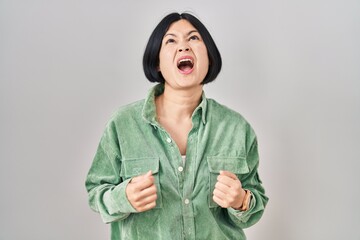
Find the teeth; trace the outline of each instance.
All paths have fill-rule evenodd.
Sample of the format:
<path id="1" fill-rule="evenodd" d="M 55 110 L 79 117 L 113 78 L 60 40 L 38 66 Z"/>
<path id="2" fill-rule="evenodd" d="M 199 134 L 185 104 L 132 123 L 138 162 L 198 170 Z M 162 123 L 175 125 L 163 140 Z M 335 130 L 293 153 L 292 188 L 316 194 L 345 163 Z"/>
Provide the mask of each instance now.
<path id="1" fill-rule="evenodd" d="M 190 59 L 181 59 L 179 62 L 179 64 L 183 62 L 189 61 L 189 62 L 193 63 L 194 62 Z"/>

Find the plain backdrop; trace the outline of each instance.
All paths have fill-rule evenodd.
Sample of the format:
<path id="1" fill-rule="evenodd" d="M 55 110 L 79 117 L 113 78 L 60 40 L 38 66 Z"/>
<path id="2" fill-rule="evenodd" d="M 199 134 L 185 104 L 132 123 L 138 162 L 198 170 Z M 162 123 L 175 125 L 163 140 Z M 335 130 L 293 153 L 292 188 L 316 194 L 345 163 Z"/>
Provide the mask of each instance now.
<path id="1" fill-rule="evenodd" d="M 173 11 L 188 11 L 199 17 L 211 33 L 223 57 L 223 69 L 216 81 L 204 87 L 207 95 L 241 113 L 252 125 L 258 135 L 260 156 L 260 175 L 270 200 L 264 215 L 258 224 L 246 230 L 249 240 L 320 240 L 360 240 L 360 179 L 359 175 L 360 143 L 360 0 L 306 0 L 288 1 L 282 0 L 190 1 L 70 0 L 0 0 L 0 236 L 0 240 L 45 240 L 84 239 L 88 240 L 109 239 L 109 226 L 102 223 L 100 216 L 88 207 L 84 181 L 106 123 L 111 115 L 118 107 L 143 98 L 152 85 L 146 80 L 142 70 L 142 55 L 149 36 L 156 25 L 165 15 Z"/>

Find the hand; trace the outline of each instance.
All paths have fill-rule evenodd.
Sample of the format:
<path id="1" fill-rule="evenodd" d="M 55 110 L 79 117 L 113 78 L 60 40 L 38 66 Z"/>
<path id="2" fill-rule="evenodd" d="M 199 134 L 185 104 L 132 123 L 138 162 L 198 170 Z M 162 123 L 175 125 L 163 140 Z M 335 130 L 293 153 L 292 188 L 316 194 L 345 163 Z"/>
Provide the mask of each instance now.
<path id="1" fill-rule="evenodd" d="M 154 178 L 151 171 L 150 171 L 143 175 L 137 176 L 131 179 L 126 188 L 126 195 L 129 201 L 134 208 L 139 212 L 143 212 L 151 209 L 156 206 L 157 192 Z"/>
<path id="2" fill-rule="evenodd" d="M 231 208 L 237 209 L 241 207 L 246 193 L 244 189 L 242 189 L 242 185 L 240 181 L 235 174 L 228 171 L 220 171 L 220 174 L 217 178 L 217 183 L 215 184 L 215 188 L 213 192 L 213 200 L 219 205 L 224 208 L 233 207 Z"/>

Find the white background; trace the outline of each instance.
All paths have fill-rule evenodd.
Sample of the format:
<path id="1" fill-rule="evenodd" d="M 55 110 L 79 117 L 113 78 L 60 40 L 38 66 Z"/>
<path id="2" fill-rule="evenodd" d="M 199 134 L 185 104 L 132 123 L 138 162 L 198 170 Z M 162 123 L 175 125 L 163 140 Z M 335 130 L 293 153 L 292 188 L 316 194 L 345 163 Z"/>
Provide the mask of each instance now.
<path id="1" fill-rule="evenodd" d="M 223 69 L 217 80 L 205 87 L 206 94 L 241 113 L 253 126 L 259 138 L 261 160 L 260 174 L 270 200 L 264 216 L 259 223 L 246 231 L 250 240 L 313 240 L 360 240 L 360 179 L 359 175 L 360 143 L 360 2 L 355 0 L 337 0 L 287 1 L 283 0 L 245 1 L 171 1 L 71 0 L 0 0 L 0 240 L 20 240 L 109 239 L 109 227 L 101 222 L 100 216 L 89 209 L 84 182 L 106 122 L 117 107 L 144 98 L 151 85 L 145 78 L 142 69 L 142 55 L 150 33 L 163 16 L 173 11 L 189 11 L 198 16 L 210 31 L 223 57 Z"/>

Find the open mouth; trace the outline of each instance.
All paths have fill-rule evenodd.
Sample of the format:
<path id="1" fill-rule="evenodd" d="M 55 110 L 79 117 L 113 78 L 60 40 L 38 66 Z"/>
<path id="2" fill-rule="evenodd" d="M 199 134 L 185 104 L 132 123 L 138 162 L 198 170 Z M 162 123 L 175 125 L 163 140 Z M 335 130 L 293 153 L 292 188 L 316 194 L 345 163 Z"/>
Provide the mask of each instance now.
<path id="1" fill-rule="evenodd" d="M 193 60 L 189 58 L 184 58 L 179 60 L 177 66 L 180 71 L 184 73 L 189 73 L 193 68 Z"/>

